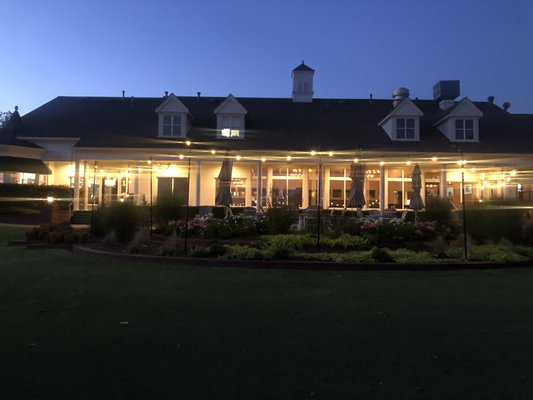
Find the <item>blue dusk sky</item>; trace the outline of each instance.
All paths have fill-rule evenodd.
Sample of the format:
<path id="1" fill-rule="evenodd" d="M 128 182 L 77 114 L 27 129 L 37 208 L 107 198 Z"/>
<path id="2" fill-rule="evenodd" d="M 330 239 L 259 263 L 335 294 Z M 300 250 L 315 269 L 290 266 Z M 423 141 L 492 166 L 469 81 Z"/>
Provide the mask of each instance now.
<path id="1" fill-rule="evenodd" d="M 120 96 L 151 97 L 163 96 L 165 90 L 183 96 L 195 96 L 198 91 L 207 96 L 225 96 L 231 93 L 237 97 L 291 97 L 291 70 L 303 61 L 315 70 L 315 98 L 367 98 L 371 92 L 374 98 L 390 99 L 392 89 L 403 86 L 410 89 L 412 98 L 431 99 L 433 85 L 439 80 L 457 79 L 461 81 L 461 97 L 484 101 L 490 95 L 496 96 L 495 104 L 511 101 L 513 113 L 533 113 L 533 1 L 529 0 L 401 0 L 267 0 L 186 1 L 84 0 L 26 0 L 3 2 L 0 29 L 2 52 L 0 60 L 0 111 L 14 110 L 16 104 L 23 115 L 58 96 Z"/>

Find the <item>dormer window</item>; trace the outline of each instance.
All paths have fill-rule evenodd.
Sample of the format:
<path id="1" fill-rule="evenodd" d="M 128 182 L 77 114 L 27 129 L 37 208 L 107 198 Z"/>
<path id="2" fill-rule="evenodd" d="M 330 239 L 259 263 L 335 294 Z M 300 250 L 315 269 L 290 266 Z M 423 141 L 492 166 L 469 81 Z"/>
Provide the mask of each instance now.
<path id="1" fill-rule="evenodd" d="M 161 136 L 172 137 L 182 137 L 182 115 L 171 115 L 165 114 L 167 115 L 162 115 L 163 123 Z"/>
<path id="2" fill-rule="evenodd" d="M 396 118 L 396 139 L 401 140 L 415 140 L 416 136 L 416 127 L 414 118 Z"/>
<path id="3" fill-rule="evenodd" d="M 247 114 L 247 110 L 240 104 L 234 96 L 230 94 L 214 111 L 217 118 L 217 139 L 244 139 L 245 129 L 245 115 Z"/>
<path id="4" fill-rule="evenodd" d="M 158 115 L 158 137 L 173 138 L 183 138 L 187 136 L 187 131 L 191 121 L 191 117 L 188 109 L 172 92 L 155 110 Z"/>
<path id="5" fill-rule="evenodd" d="M 455 119 L 455 140 L 474 140 L 474 119 Z"/>
<path id="6" fill-rule="evenodd" d="M 420 120 L 424 113 L 419 109 L 417 105 L 411 101 L 408 97 L 405 97 L 400 100 L 398 96 L 408 94 L 408 89 L 402 88 L 395 91 L 393 94 L 395 98 L 394 106 L 390 113 L 382 120 L 378 124 L 387 134 L 393 141 L 420 141 Z"/>
<path id="7" fill-rule="evenodd" d="M 236 138 L 240 137 L 242 129 L 243 121 L 242 116 L 221 116 L 221 125 L 220 136 L 227 138 Z"/>
<path id="8" fill-rule="evenodd" d="M 433 125 L 448 138 L 451 142 L 479 142 L 479 120 L 484 114 L 466 97 L 460 101 L 446 111 L 446 115 Z"/>

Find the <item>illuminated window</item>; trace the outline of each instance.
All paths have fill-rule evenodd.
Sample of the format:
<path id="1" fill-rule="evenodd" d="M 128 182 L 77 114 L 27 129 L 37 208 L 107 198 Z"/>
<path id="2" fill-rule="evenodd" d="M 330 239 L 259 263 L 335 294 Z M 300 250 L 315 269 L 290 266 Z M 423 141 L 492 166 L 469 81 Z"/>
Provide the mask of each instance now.
<path id="1" fill-rule="evenodd" d="M 242 116 L 221 116 L 220 136 L 226 138 L 237 138 L 241 137 L 242 125 Z"/>
<path id="2" fill-rule="evenodd" d="M 414 118 L 397 118 L 396 121 L 396 138 L 402 140 L 400 139 L 407 140 L 415 140 L 415 122 Z"/>
<path id="3" fill-rule="evenodd" d="M 182 137 L 182 115 L 170 114 L 164 114 L 159 117 L 162 119 L 161 125 L 160 136 L 169 137 Z"/>
<path id="4" fill-rule="evenodd" d="M 474 140 L 474 121 L 471 119 L 456 119 L 455 122 L 455 140 Z"/>

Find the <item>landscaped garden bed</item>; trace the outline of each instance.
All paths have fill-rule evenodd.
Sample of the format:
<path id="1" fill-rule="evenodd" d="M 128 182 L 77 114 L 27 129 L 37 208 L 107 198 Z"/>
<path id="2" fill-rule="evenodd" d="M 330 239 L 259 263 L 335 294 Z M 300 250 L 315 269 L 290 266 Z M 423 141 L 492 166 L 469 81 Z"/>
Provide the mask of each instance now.
<path id="1" fill-rule="evenodd" d="M 532 237 L 533 224 L 524 211 L 504 207 L 495 212 L 488 208 L 478 208 L 470 211 L 471 219 L 469 223 L 472 234 L 467 236 L 466 251 L 461 229 L 461 221 L 457 220 L 444 202 L 437 201 L 428 205 L 426 213 L 420 213 L 419 221 L 396 219 L 391 222 L 354 218 L 348 214 L 333 218 L 325 218 L 321 230 L 294 231 L 295 210 L 274 208 L 259 216 L 238 215 L 216 218 L 212 215 L 194 215 L 186 222 L 184 208 L 155 205 L 151 230 L 146 211 L 130 204 L 119 204 L 100 210 L 94 214 L 91 234 L 87 231 L 76 232 L 67 224 L 46 224 L 27 233 L 27 240 L 41 240 L 50 244 L 80 244 L 103 253 L 134 254 L 143 256 L 176 257 L 208 260 L 251 260 L 265 262 L 285 261 L 309 263 L 356 264 L 392 263 L 403 264 L 455 264 L 466 261 L 473 262 L 519 263 L 533 259 Z M 487 219 L 495 221 L 504 219 L 507 229 L 501 229 L 502 234 L 498 234 L 499 224 L 486 224 Z"/>

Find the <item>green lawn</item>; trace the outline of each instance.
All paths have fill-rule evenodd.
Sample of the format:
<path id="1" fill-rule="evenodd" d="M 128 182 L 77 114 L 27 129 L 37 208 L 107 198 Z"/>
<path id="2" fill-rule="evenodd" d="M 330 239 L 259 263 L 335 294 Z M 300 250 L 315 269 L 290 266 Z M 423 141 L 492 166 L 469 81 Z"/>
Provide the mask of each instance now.
<path id="1" fill-rule="evenodd" d="M 0 399 L 352 399 L 533 399 L 533 268 L 503 270 L 432 272 L 320 272 L 190 268 L 91 259 L 59 250 L 33 251 L 4 245 L 6 238 L 18 234 L 14 228 L 0 228 Z"/>

